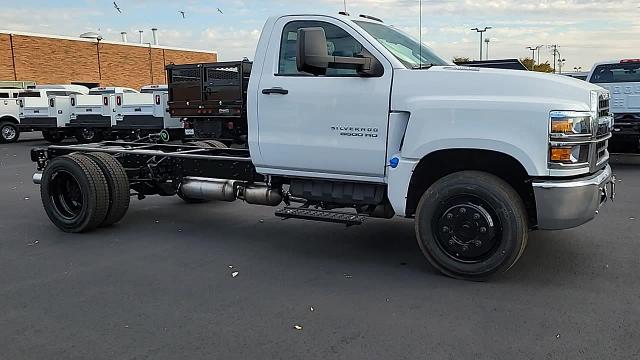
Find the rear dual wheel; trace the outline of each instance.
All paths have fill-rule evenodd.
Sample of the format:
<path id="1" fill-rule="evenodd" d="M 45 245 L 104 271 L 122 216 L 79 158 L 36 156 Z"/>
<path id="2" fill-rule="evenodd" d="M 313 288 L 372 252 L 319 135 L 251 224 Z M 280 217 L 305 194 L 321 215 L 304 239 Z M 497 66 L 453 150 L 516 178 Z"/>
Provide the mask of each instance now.
<path id="1" fill-rule="evenodd" d="M 76 153 L 55 158 L 49 162 L 43 173 L 41 187 L 41 196 L 44 208 L 49 218 L 57 227 L 66 232 L 75 233 L 87 232 L 101 226 L 108 226 L 120 220 L 124 216 L 129 205 L 129 185 L 123 167 L 114 159 L 106 154 L 82 154 Z"/>
<path id="2" fill-rule="evenodd" d="M 526 246 L 528 234 L 527 213 L 519 195 L 511 186 L 501 179 L 491 174 L 475 171 L 463 171 L 446 176 L 435 183 L 424 193 L 418 205 L 415 223 L 416 233 L 421 250 L 430 263 L 441 272 L 453 278 L 477 281 L 485 280 L 495 274 L 505 272 L 515 264 L 522 254 Z"/>

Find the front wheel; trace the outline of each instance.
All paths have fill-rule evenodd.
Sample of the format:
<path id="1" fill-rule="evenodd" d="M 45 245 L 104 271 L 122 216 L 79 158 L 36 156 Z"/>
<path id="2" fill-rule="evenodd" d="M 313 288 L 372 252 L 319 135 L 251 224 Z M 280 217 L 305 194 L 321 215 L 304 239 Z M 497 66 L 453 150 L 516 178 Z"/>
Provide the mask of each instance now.
<path id="1" fill-rule="evenodd" d="M 448 276 L 465 280 L 482 281 L 497 273 L 506 272 L 516 263 L 525 249 L 528 235 L 527 214 L 525 207 L 519 195 L 508 183 L 491 174 L 475 171 L 463 171 L 446 176 L 435 183 L 424 193 L 418 205 L 415 222 L 416 235 L 423 254 L 436 269 Z"/>
<path id="2" fill-rule="evenodd" d="M 6 121 L 4 122 L 0 122 L 0 143 L 13 143 L 17 142 L 20 134 L 17 125 L 11 122 Z"/>

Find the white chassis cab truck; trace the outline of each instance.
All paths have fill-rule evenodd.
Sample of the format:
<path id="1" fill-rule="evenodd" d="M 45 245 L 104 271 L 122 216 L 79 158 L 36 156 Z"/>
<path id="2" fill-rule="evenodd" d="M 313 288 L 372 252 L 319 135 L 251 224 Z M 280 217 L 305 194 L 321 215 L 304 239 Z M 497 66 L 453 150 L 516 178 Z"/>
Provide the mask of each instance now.
<path id="1" fill-rule="evenodd" d="M 453 66 L 399 30 L 372 19 L 319 15 L 273 16 L 267 21 L 259 41 L 248 88 L 248 148 L 234 149 L 215 141 L 175 145 L 170 144 L 106 142 L 87 145 L 54 146 L 32 150 L 32 160 L 38 164 L 33 181 L 41 186 L 42 203 L 51 221 L 64 232 L 84 232 L 119 221 L 127 210 L 131 192 L 141 199 L 149 195 L 178 195 L 189 202 L 242 200 L 248 204 L 278 207 L 274 214 L 285 219 L 303 219 L 356 225 L 368 218 L 414 218 L 416 238 L 427 260 L 444 274 L 460 279 L 481 280 L 510 269 L 525 251 L 529 230 L 574 228 L 593 219 L 602 203 L 615 192 L 607 145 L 611 130 L 607 91 L 592 84 L 565 77 L 528 72 Z"/>

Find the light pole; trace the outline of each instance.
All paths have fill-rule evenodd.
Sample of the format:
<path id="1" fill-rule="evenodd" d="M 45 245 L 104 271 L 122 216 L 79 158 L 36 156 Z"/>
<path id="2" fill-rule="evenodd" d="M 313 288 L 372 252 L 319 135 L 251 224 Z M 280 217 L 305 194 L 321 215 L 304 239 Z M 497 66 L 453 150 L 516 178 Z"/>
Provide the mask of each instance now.
<path id="1" fill-rule="evenodd" d="M 541 63 L 540 62 L 539 58 L 540 56 L 540 48 L 542 48 L 542 45 L 537 45 L 539 46 L 530 46 L 526 48 L 532 51 L 532 61 L 533 65 Z M 538 58 L 536 63 L 535 52 L 538 51 Z"/>
<path id="2" fill-rule="evenodd" d="M 580 72 L 582 69 L 582 67 L 580 66 L 578 67 L 574 67 L 575 72 Z"/>
<path id="3" fill-rule="evenodd" d="M 489 59 L 489 48 L 490 38 L 485 38 L 484 41 L 486 45 L 486 49 L 485 56 L 488 61 Z"/>
<path id="4" fill-rule="evenodd" d="M 483 49 L 483 33 L 490 29 L 492 29 L 492 27 L 484 27 L 483 29 L 479 28 L 474 28 L 470 30 L 475 31 L 479 33 L 480 35 L 480 59 L 478 60 L 482 60 Z"/>
<path id="5" fill-rule="evenodd" d="M 562 67 L 566 61 L 566 59 L 561 58 L 559 59 L 558 60 L 559 74 L 562 74 Z"/>
<path id="6" fill-rule="evenodd" d="M 532 69 L 531 69 L 532 71 L 536 63 L 535 59 L 535 55 L 536 47 L 529 46 L 525 49 L 532 51 Z"/>

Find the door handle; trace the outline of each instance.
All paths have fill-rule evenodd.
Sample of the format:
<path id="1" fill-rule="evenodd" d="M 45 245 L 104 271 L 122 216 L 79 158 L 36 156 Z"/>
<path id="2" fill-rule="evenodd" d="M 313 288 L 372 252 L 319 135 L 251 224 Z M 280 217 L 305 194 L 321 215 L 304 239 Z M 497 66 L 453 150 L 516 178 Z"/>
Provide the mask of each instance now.
<path id="1" fill-rule="evenodd" d="M 267 95 L 272 94 L 277 94 L 284 95 L 288 94 L 289 91 L 285 89 L 276 87 L 268 89 L 263 89 L 261 93 Z"/>

